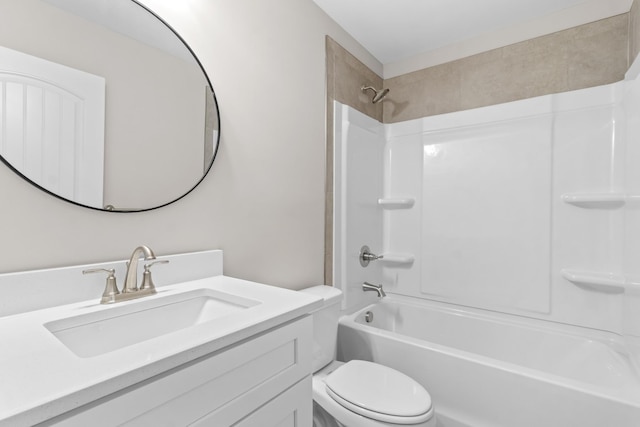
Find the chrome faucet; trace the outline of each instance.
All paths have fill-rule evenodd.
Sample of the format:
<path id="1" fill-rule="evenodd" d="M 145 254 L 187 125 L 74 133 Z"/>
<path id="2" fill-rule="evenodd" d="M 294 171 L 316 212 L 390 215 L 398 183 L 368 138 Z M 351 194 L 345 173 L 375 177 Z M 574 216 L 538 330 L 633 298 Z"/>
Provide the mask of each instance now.
<path id="1" fill-rule="evenodd" d="M 123 288 L 122 293 L 130 293 L 138 291 L 137 280 L 137 267 L 140 256 L 144 253 L 144 260 L 152 260 L 156 259 L 156 257 L 152 250 L 148 246 L 141 245 L 134 250 L 129 261 L 127 265 L 127 270 L 124 284 Z"/>
<path id="2" fill-rule="evenodd" d="M 108 275 L 105 289 L 101 299 L 101 304 L 107 304 L 139 298 L 148 295 L 152 295 L 156 293 L 155 287 L 151 278 L 150 268 L 155 264 L 162 263 L 168 263 L 168 260 L 157 261 L 144 266 L 143 283 L 139 289 L 137 285 L 137 267 L 140 256 L 144 254 L 144 260 L 152 260 L 156 259 L 155 255 L 151 249 L 143 245 L 136 248 L 133 252 L 127 266 L 127 270 L 122 292 L 118 291 L 115 275 L 115 269 L 107 269 L 97 268 L 84 270 L 83 274 L 103 272 L 107 273 Z"/>
<path id="3" fill-rule="evenodd" d="M 378 296 L 378 297 L 382 298 L 386 296 L 386 294 L 383 289 L 381 285 L 376 285 L 366 282 L 364 282 L 362 287 L 364 292 L 365 291 L 373 291 L 377 292 Z"/>

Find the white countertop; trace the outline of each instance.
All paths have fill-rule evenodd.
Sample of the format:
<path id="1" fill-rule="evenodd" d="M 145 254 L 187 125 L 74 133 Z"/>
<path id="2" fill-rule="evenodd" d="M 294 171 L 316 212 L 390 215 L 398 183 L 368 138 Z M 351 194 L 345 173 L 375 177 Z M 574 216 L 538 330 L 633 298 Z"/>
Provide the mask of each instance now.
<path id="1" fill-rule="evenodd" d="M 237 342 L 308 313 L 323 304 L 321 298 L 305 293 L 288 290 L 220 275 L 158 288 L 158 294 L 137 300 L 117 303 L 113 305 L 99 305 L 99 297 L 92 300 L 39 310 L 0 318 L 0 426 L 30 426 L 61 414 Z M 44 327 L 45 323 L 75 315 L 95 312 L 190 290 L 208 288 L 262 302 L 246 310 L 93 357 L 81 358 L 72 352 Z M 136 324 L 132 328 L 145 326 Z"/>

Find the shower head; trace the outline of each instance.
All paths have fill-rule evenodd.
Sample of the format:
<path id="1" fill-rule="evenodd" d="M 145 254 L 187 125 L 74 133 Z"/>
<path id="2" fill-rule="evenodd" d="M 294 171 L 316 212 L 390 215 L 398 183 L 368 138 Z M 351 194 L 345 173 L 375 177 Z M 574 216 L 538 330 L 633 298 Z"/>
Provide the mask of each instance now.
<path id="1" fill-rule="evenodd" d="M 374 88 L 370 86 L 364 86 L 364 84 L 361 88 L 362 91 L 365 92 L 368 90 L 374 91 L 374 95 L 372 99 L 372 103 L 375 104 L 379 102 L 384 99 L 389 92 L 389 89 L 383 89 L 379 91 Z"/>

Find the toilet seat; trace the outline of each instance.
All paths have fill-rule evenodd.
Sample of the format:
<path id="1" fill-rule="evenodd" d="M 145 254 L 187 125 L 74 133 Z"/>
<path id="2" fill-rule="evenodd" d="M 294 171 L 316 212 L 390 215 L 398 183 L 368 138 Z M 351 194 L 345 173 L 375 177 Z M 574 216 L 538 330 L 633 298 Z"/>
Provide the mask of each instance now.
<path id="1" fill-rule="evenodd" d="M 392 424 L 418 424 L 429 420 L 433 415 L 431 398 L 427 391 L 413 379 L 391 368 L 367 361 L 354 360 L 344 364 L 329 374 L 325 380 L 327 394 L 335 401 L 348 410 L 368 418 Z"/>

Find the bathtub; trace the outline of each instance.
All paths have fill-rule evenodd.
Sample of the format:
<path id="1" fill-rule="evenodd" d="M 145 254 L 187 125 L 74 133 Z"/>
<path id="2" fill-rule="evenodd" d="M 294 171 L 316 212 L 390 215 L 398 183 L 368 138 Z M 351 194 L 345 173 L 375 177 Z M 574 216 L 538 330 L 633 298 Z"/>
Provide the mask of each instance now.
<path id="1" fill-rule="evenodd" d="M 392 295 L 358 312 L 340 318 L 338 337 L 338 358 L 344 361 L 359 359 L 374 361 L 394 368 L 411 376 L 427 388 L 433 399 L 440 427 L 640 427 L 640 378 L 633 368 L 621 338 L 613 334 L 549 322 L 464 308 Z"/>

